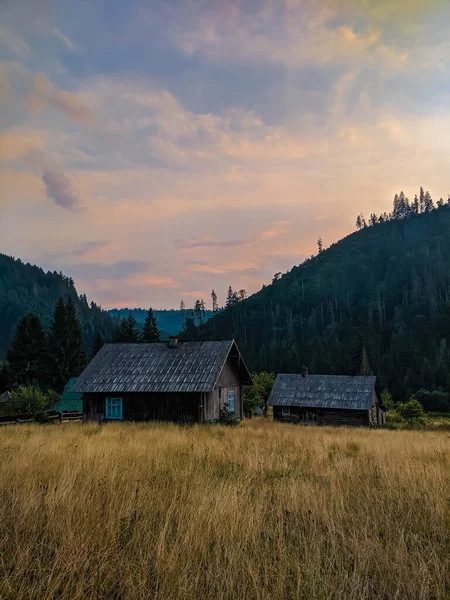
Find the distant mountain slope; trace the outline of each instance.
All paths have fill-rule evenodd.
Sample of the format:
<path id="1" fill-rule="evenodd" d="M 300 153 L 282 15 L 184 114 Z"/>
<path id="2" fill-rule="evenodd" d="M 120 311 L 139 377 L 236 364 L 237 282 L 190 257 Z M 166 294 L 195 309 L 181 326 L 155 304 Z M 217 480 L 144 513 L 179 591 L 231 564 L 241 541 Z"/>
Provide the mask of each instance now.
<path id="1" fill-rule="evenodd" d="M 380 384 L 389 388 L 400 401 L 421 387 L 450 389 L 450 207 L 443 206 L 429 213 L 410 216 L 402 220 L 393 220 L 362 229 L 350 235 L 315 257 L 296 267 L 275 282 L 239 304 L 218 314 L 198 330 L 202 339 L 236 337 L 251 369 L 299 372 L 304 363 L 313 373 L 354 374 L 368 369 L 380 376 Z"/>
<path id="2" fill-rule="evenodd" d="M 172 309 L 170 310 L 162 310 L 154 309 L 153 312 L 156 317 L 159 329 L 162 331 L 163 337 L 167 337 L 171 335 L 175 335 L 181 332 L 185 318 L 184 311 Z M 108 311 L 114 319 L 118 317 L 122 318 L 126 318 L 131 311 L 139 327 L 143 326 L 147 312 L 147 309 L 137 308 L 133 309 L 124 308 L 120 309 L 112 309 Z M 213 313 L 211 310 L 206 310 L 204 317 L 207 320 L 212 317 Z"/>
<path id="3" fill-rule="evenodd" d="M 73 280 L 58 272 L 45 272 L 39 267 L 24 263 L 20 260 L 0 253 L 0 357 L 4 356 L 9 346 L 19 320 L 28 312 L 35 312 L 41 319 L 45 328 L 48 328 L 51 322 L 54 308 L 56 303 L 61 296 L 66 298 L 70 295 L 74 301 L 77 314 L 81 324 L 84 342 L 87 350 L 89 350 L 96 332 L 99 331 L 106 340 L 112 335 L 113 323 L 109 314 L 93 303 L 88 304 L 85 296 L 78 296 Z"/>

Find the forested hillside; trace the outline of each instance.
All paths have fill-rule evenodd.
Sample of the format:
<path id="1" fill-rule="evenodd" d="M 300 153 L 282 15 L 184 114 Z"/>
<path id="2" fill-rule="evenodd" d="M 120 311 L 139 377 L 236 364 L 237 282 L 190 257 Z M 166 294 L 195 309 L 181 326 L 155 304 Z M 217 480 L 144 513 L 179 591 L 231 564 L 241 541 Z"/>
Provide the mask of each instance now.
<path id="1" fill-rule="evenodd" d="M 156 318 L 158 326 L 164 339 L 171 335 L 175 335 L 182 331 L 186 318 L 186 310 L 178 310 L 174 309 L 164 310 L 154 310 L 152 311 Z M 131 313 L 134 317 L 139 328 L 143 326 L 147 314 L 147 310 L 140 308 L 131 309 L 126 308 L 112 309 L 108 311 L 114 319 L 118 317 L 124 319 Z M 213 311 L 205 309 L 202 314 L 203 320 L 207 320 L 213 315 Z"/>
<path id="2" fill-rule="evenodd" d="M 373 372 L 379 376 L 380 385 L 389 389 L 397 400 L 405 399 L 420 388 L 450 390 L 450 207 L 441 200 L 435 210 L 431 205 L 421 208 L 416 200 L 410 205 L 402 194 L 396 198 L 392 215 L 371 216 L 369 227 L 362 216 L 358 217 L 359 230 L 293 269 L 253 296 L 218 314 L 197 330 L 202 339 L 229 337 L 236 338 L 252 370 L 272 370 L 276 372 L 299 372 L 305 363 L 313 373 L 350 374 Z"/>
<path id="3" fill-rule="evenodd" d="M 52 320 L 54 308 L 60 297 L 66 298 L 71 297 L 75 307 L 76 313 L 81 325 L 83 339 L 86 349 L 90 349 L 96 333 L 100 333 L 104 339 L 109 339 L 113 331 L 113 322 L 110 315 L 94 303 L 88 303 L 85 295 L 78 296 L 73 280 L 58 272 L 45 272 L 39 267 L 24 263 L 19 259 L 0 254 L 0 358 L 4 356 L 9 347 L 19 320 L 27 313 L 32 312 L 39 316 L 45 329 L 49 328 Z"/>

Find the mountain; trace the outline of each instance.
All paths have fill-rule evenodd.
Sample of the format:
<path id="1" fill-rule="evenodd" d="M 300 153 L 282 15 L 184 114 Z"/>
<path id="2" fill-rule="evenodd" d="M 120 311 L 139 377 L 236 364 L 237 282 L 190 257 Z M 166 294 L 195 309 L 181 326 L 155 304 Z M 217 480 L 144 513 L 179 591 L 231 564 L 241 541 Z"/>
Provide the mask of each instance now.
<path id="1" fill-rule="evenodd" d="M 172 309 L 166 310 L 155 310 L 154 308 L 153 312 L 157 320 L 158 327 L 162 334 L 162 338 L 166 339 L 171 335 L 176 335 L 181 332 L 185 318 L 185 311 Z M 137 323 L 140 328 L 143 326 L 147 312 L 147 309 L 137 308 L 134 309 L 123 308 L 119 309 L 111 309 L 109 312 L 113 319 L 120 318 L 126 318 L 131 311 Z M 203 317 L 205 321 L 209 320 L 214 313 L 210 310 L 206 310 Z"/>
<path id="2" fill-rule="evenodd" d="M 96 332 L 100 332 L 104 339 L 109 339 L 113 330 L 113 322 L 111 316 L 94 303 L 88 303 L 85 295 L 78 295 L 72 279 L 56 272 L 45 272 L 40 268 L 0 253 L 0 357 L 4 356 L 9 347 L 18 321 L 28 312 L 34 312 L 41 318 L 44 328 L 48 329 L 51 322 L 55 305 L 60 297 L 72 297 L 78 317 L 80 321 L 85 348 L 89 351 Z"/>
<path id="3" fill-rule="evenodd" d="M 302 365 L 307 365 L 312 373 L 349 374 L 372 372 L 378 375 L 380 385 L 389 389 L 396 400 L 404 400 L 420 388 L 450 390 L 450 207 L 441 202 L 438 208 L 422 214 L 395 212 L 387 218 L 371 219 L 372 226 L 367 227 L 364 220 L 360 229 L 290 271 L 251 297 L 217 314 L 197 331 L 201 339 L 235 337 L 251 369 L 281 372 L 300 372 Z"/>

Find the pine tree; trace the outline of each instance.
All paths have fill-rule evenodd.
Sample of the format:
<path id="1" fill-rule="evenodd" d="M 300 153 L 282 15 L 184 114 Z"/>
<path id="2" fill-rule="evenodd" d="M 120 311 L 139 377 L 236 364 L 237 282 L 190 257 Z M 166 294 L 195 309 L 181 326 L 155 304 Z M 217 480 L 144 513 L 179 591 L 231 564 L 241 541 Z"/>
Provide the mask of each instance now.
<path id="1" fill-rule="evenodd" d="M 217 295 L 214 289 L 212 289 L 211 294 L 212 304 L 212 308 L 213 312 L 217 312 L 218 310 L 218 300 Z"/>
<path id="2" fill-rule="evenodd" d="M 160 341 L 160 331 L 157 325 L 157 321 L 152 309 L 153 308 L 149 308 L 146 317 L 141 337 L 141 343 L 149 343 L 156 342 Z"/>
<path id="3" fill-rule="evenodd" d="M 235 297 L 231 285 L 230 285 L 228 289 L 228 291 L 226 299 L 226 305 L 225 303 L 226 308 L 233 306 Z"/>
<path id="4" fill-rule="evenodd" d="M 104 345 L 104 341 L 102 335 L 97 331 L 96 335 L 93 342 L 91 350 L 91 358 L 95 358 L 94 357 Z"/>
<path id="5" fill-rule="evenodd" d="M 68 359 L 66 353 L 66 347 L 65 343 L 66 331 L 67 311 L 63 298 L 60 298 L 55 307 L 48 339 L 47 368 L 48 378 L 48 382 L 51 388 L 57 391 L 61 391 L 69 378 Z"/>
<path id="6" fill-rule="evenodd" d="M 185 313 L 185 318 L 182 330 L 183 338 L 187 340 L 191 340 L 197 338 L 197 329 L 195 325 L 195 316 L 193 310 L 186 310 Z"/>
<path id="7" fill-rule="evenodd" d="M 416 193 L 416 196 L 415 194 L 414 199 L 411 206 L 411 213 L 414 214 L 419 214 L 419 200 Z"/>
<path id="8" fill-rule="evenodd" d="M 421 213 L 425 212 L 425 193 L 423 187 L 420 187 L 419 200 L 419 213 Z"/>
<path id="9" fill-rule="evenodd" d="M 184 313 L 186 309 L 186 305 L 183 299 L 182 299 L 180 303 L 180 310 L 183 314 Z"/>
<path id="10" fill-rule="evenodd" d="M 424 212 L 427 213 L 431 212 L 434 208 L 434 204 L 430 193 L 427 191 L 424 196 Z"/>
<path id="11" fill-rule="evenodd" d="M 322 239 L 320 236 L 317 241 L 318 253 L 319 254 L 321 254 L 323 250 L 323 244 Z"/>
<path id="12" fill-rule="evenodd" d="M 47 362 L 49 385 L 56 391 L 62 391 L 69 378 L 78 376 L 86 365 L 87 358 L 83 348 L 81 330 L 72 298 L 69 296 L 66 305 L 61 297 L 55 307 L 53 319 L 50 332 L 48 339 L 48 349 Z"/>
<path id="13" fill-rule="evenodd" d="M 75 310 L 75 307 L 71 296 L 69 296 L 66 305 L 66 353 L 68 364 L 69 377 L 75 377 L 79 375 L 85 367 L 87 362 L 87 358 L 83 349 L 81 329 Z"/>
<path id="14" fill-rule="evenodd" d="M 131 312 L 130 312 L 127 318 L 122 320 L 120 327 L 120 343 L 139 343 L 140 339 L 140 335 L 137 327 L 136 320 Z"/>
<path id="15" fill-rule="evenodd" d="M 32 313 L 28 313 L 17 325 L 15 334 L 10 348 L 7 354 L 7 358 L 9 365 L 9 371 L 13 382 L 19 385 L 43 385 L 46 381 L 46 377 L 44 360 L 46 345 L 46 338 L 39 317 Z"/>

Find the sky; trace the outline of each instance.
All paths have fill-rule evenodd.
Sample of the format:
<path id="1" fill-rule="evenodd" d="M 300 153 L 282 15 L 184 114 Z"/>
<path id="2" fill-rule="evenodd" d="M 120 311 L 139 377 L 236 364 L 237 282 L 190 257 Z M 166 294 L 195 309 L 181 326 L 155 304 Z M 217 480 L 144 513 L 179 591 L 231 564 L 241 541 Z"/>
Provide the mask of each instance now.
<path id="1" fill-rule="evenodd" d="M 285 272 L 315 252 L 320 235 L 325 248 L 353 230 L 357 214 L 389 211 L 394 194 L 402 190 L 412 198 L 422 185 L 437 199 L 450 193 L 450 3 L 446 0 L 154 0 L 1 0 L 0 11 L 0 251 L 74 278 L 78 291 L 105 307 L 178 307 L 182 297 L 188 306 L 203 296 L 209 306 L 212 287 L 223 304 L 228 286 L 254 293 L 277 272 Z"/>

